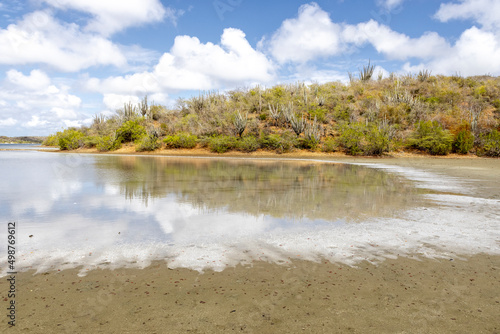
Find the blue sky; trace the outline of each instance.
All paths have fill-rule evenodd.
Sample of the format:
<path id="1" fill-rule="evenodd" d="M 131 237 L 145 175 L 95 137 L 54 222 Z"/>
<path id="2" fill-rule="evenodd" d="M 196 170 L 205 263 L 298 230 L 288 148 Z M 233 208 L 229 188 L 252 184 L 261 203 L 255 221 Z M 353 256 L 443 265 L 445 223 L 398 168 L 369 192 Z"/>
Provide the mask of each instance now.
<path id="1" fill-rule="evenodd" d="M 347 71 L 355 72 L 370 60 L 382 74 L 417 72 L 423 69 L 431 70 L 433 74 L 500 75 L 500 0 L 335 0 L 310 2 L 293 0 L 284 1 L 236 0 L 183 1 L 149 0 L 26 0 L 0 1 L 0 136 L 47 135 L 66 127 L 89 124 L 94 114 L 102 113 L 110 115 L 127 101 L 138 102 L 145 94 L 157 103 L 173 107 L 178 97 L 188 97 L 204 90 L 229 90 L 257 85 L 270 86 L 281 83 L 300 81 L 308 82 L 348 81 Z"/>

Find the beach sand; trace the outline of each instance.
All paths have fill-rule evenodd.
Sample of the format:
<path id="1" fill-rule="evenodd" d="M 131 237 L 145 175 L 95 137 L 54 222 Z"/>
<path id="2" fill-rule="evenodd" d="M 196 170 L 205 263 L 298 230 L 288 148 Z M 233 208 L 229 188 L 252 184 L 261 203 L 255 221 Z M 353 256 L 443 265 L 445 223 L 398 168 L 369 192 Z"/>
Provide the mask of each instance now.
<path id="1" fill-rule="evenodd" d="M 3 277 L 0 282 L 0 303 L 3 313 L 0 324 L 1 333 L 256 333 L 500 333 L 500 256 L 484 254 L 440 259 L 427 259 L 416 254 L 413 258 L 398 257 L 375 264 L 363 262 L 354 267 L 323 261 L 319 263 L 291 260 L 286 266 L 254 261 L 251 266 L 238 266 L 219 272 L 208 271 L 201 273 L 186 269 L 167 269 L 165 262 L 156 262 L 144 269 L 93 270 L 83 277 L 77 276 L 78 269 L 44 273 L 24 272 L 16 275 L 16 326 L 9 328 L 7 323 L 8 281 Z M 417 168 L 460 178 L 470 182 L 473 195 L 485 198 L 500 199 L 500 159 L 437 158 L 398 156 L 382 158 L 355 158 L 340 156 L 314 156 L 298 154 L 279 158 L 324 158 L 338 161 L 379 163 Z"/>
<path id="2" fill-rule="evenodd" d="M 233 332 L 246 333 L 500 333 L 500 256 L 478 255 L 465 259 L 420 260 L 404 258 L 384 261 L 377 266 L 362 262 L 355 268 L 326 262 L 318 263 L 297 260 L 285 267 L 256 261 L 252 266 L 229 268 L 221 272 L 208 271 L 202 274 L 188 269 L 167 269 L 164 263 L 156 263 L 145 269 L 94 270 L 84 277 L 78 277 L 75 270 L 34 275 L 30 271 L 17 275 L 17 326 L 8 329 L 6 317 L 2 316 L 2 333 L 225 333 Z M 3 299 L 7 286 L 3 279 L 0 284 Z"/>

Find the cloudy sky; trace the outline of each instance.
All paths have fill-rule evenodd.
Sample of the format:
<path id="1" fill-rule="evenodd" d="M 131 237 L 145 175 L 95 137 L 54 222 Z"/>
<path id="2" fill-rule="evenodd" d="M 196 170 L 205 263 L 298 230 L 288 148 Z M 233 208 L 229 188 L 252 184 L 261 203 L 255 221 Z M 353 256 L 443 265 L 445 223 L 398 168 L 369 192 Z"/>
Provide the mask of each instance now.
<path id="1" fill-rule="evenodd" d="M 0 136 L 47 135 L 65 127 L 88 124 L 95 113 L 110 114 L 128 101 L 137 101 L 145 95 L 157 103 L 173 106 L 177 98 L 190 96 L 204 90 L 225 90 L 259 85 L 270 86 L 278 83 L 301 81 L 310 82 L 347 81 L 347 71 L 356 71 L 370 60 L 377 65 L 377 72 L 415 73 L 422 69 L 431 70 L 433 74 L 500 75 L 500 0 L 320 0 L 313 2 L 296 1 L 228 0 L 9 0 L 0 2 Z"/>

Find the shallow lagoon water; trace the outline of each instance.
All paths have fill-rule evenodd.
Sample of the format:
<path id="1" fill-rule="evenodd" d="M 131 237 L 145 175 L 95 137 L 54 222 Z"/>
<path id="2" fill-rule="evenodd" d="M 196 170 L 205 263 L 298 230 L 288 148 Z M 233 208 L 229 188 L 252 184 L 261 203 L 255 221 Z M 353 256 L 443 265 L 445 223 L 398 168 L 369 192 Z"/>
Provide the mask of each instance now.
<path id="1" fill-rule="evenodd" d="M 186 158 L 104 155 L 87 155 L 25 151 L 2 151 L 0 155 L 0 172 L 8 177 L 2 177 L 0 195 L 0 215 L 4 221 L 17 221 L 18 270 L 33 268 L 42 271 L 82 266 L 82 274 L 97 267 L 145 267 L 154 260 L 166 260 L 168 267 L 184 267 L 200 270 L 210 269 L 221 270 L 228 266 L 259 260 L 283 263 L 295 258 L 314 260 L 323 258 L 353 265 L 363 260 L 380 261 L 385 258 L 414 254 L 431 257 L 446 257 L 455 254 L 500 253 L 498 220 L 500 211 L 500 201 L 467 196 L 467 190 L 457 179 L 440 177 L 418 170 L 381 165 L 360 165 L 308 160 L 284 161 L 236 159 Z M 1 231 L 4 240 L 6 231 Z"/>

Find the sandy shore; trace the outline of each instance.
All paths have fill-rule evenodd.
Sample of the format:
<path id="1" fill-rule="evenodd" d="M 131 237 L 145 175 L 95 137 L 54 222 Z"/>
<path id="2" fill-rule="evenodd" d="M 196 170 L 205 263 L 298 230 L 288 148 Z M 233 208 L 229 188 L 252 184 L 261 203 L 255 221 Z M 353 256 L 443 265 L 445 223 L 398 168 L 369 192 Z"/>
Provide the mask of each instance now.
<path id="1" fill-rule="evenodd" d="M 316 263 L 296 261 L 288 266 L 280 266 L 259 262 L 250 267 L 239 266 L 219 272 L 206 272 L 202 274 L 186 269 L 168 270 L 162 262 L 141 270 L 129 269 L 92 271 L 85 277 L 78 277 L 76 270 L 35 275 L 24 273 L 18 275 L 17 326 L 9 329 L 4 315 L 0 324 L 3 333 L 225 333 L 233 332 L 254 333 L 500 333 L 500 256 L 479 255 L 468 259 L 420 260 L 403 258 L 385 261 L 377 266 L 362 262 L 355 268 L 326 262 Z M 0 286 L 2 292 L 7 290 L 6 281 L 2 279 Z"/>
<path id="2" fill-rule="evenodd" d="M 16 274 L 16 326 L 11 328 L 7 325 L 8 282 L 4 277 L 0 282 L 0 294 L 3 313 L 0 325 L 1 333 L 218 333 L 222 332 L 261 333 L 500 333 L 500 256 L 481 254 L 476 256 L 435 260 L 423 258 L 401 258 L 387 260 L 377 265 L 362 263 L 354 268 L 325 261 L 318 263 L 293 260 L 286 267 L 256 261 L 250 266 L 239 266 L 219 272 L 207 271 L 203 274 L 187 269 L 168 269 L 164 262 L 158 262 L 145 269 L 94 270 L 84 277 L 77 276 L 78 269 L 34 275 L 30 272 Z M 402 154 L 383 158 L 355 158 L 339 155 L 309 154 L 305 153 L 278 155 L 265 153 L 250 155 L 255 157 L 284 158 L 309 158 L 353 162 L 380 163 L 417 168 L 456 177 L 469 182 L 475 196 L 500 200 L 500 159 L 465 158 L 461 157 L 433 158 Z M 165 155 L 197 155 L 191 150 L 184 152 L 160 152 Z M 224 156 L 249 156 L 245 154 L 229 154 Z M 131 154 L 125 150 L 117 154 Z"/>

